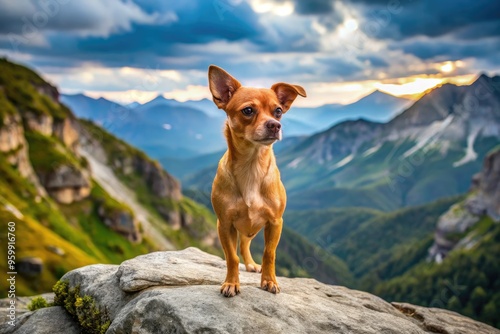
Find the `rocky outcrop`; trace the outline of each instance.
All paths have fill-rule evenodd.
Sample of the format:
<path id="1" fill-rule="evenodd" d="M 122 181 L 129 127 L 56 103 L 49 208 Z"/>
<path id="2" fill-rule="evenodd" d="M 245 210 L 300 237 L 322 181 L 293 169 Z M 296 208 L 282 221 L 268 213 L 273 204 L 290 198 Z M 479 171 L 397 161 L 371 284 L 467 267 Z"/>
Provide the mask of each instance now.
<path id="1" fill-rule="evenodd" d="M 50 98 L 53 102 L 58 103 L 59 103 L 59 97 L 60 95 L 57 88 L 47 83 L 43 83 L 45 84 L 35 84 L 34 87 L 37 91 L 39 93 L 45 95 Z"/>
<path id="2" fill-rule="evenodd" d="M 159 163 L 150 159 L 142 153 L 116 140 L 116 144 L 113 148 L 113 152 L 107 152 L 102 143 L 102 132 L 92 131 L 92 128 L 80 126 L 78 129 L 81 140 L 82 148 L 100 162 L 111 166 L 113 170 L 120 174 L 127 175 L 134 173 L 144 179 L 148 187 L 154 194 L 160 198 L 170 198 L 177 201 L 182 198 L 181 187 L 180 183 L 173 177 L 163 169 Z"/>
<path id="3" fill-rule="evenodd" d="M 18 114 L 6 116 L 3 120 L 3 125 L 0 129 L 0 152 L 5 154 L 6 160 L 19 171 L 20 175 L 28 179 L 36 188 L 39 195 L 46 195 L 45 191 L 41 186 L 29 159 L 27 142 L 24 136 L 24 130 L 22 124 L 21 118 Z"/>
<path id="4" fill-rule="evenodd" d="M 77 121 L 71 117 L 68 117 L 63 120 L 54 123 L 53 128 L 53 134 L 61 140 L 65 146 L 78 156 L 79 156 L 79 136 L 77 128 Z"/>
<path id="5" fill-rule="evenodd" d="M 231 299 L 223 297 L 219 292 L 220 284 L 225 276 L 225 261 L 216 256 L 205 253 L 195 248 L 189 248 L 182 251 L 152 253 L 126 261 L 120 265 L 92 265 L 72 271 L 63 276 L 62 281 L 68 281 L 69 287 L 60 296 L 71 310 L 72 305 L 70 301 L 74 294 L 87 295 L 106 317 L 110 322 L 107 334 L 130 333 L 330 333 L 463 333 L 500 333 L 496 329 L 449 311 L 397 303 L 390 304 L 375 296 L 367 293 L 320 283 L 312 279 L 278 277 L 282 290 L 280 294 L 274 295 L 259 288 L 260 274 L 245 272 L 242 264 L 240 268 L 241 294 Z M 59 308 L 48 308 L 22 316 L 24 323 L 7 333 L 28 333 L 24 328 L 30 319 L 48 324 L 59 323 L 67 327 L 72 321 L 63 318 Z"/>
<path id="6" fill-rule="evenodd" d="M 142 239 L 141 233 L 139 231 L 139 222 L 137 221 L 132 213 L 124 210 L 110 210 L 103 204 L 101 204 L 98 209 L 98 214 L 102 221 L 111 229 L 123 235 L 127 238 L 132 242 L 140 242 Z"/>
<path id="7" fill-rule="evenodd" d="M 40 309 L 34 312 L 27 312 L 21 315 L 17 318 L 16 325 L 12 326 L 5 322 L 0 326 L 0 333 L 7 334 L 13 333 L 18 334 L 53 334 L 57 333 L 72 334 L 78 334 L 82 333 L 81 329 L 77 322 L 65 311 L 63 307 L 57 306 Z"/>
<path id="8" fill-rule="evenodd" d="M 430 258 L 437 262 L 441 262 L 444 257 L 453 249 L 458 245 L 464 244 L 464 235 L 466 231 L 475 225 L 486 214 L 495 221 L 500 221 L 500 150 L 497 150 L 486 156 L 482 171 L 473 177 L 470 195 L 463 201 L 454 205 L 444 214 L 440 218 L 438 222 L 435 234 L 434 243 L 429 250 L 429 254 Z"/>
<path id="9" fill-rule="evenodd" d="M 28 129 L 32 131 L 38 132 L 44 135 L 48 136 L 52 135 L 53 131 L 53 125 L 54 121 L 52 116 L 43 114 L 39 115 L 34 114 L 29 112 L 24 112 L 23 117 L 24 121 Z"/>
<path id="10" fill-rule="evenodd" d="M 39 177 L 41 182 L 50 196 L 60 203 L 69 204 L 83 199 L 89 196 L 91 190 L 90 173 L 88 170 L 68 165 L 59 165 L 49 172 L 45 173 L 39 173 Z"/>
<path id="11" fill-rule="evenodd" d="M 174 200 L 180 200 L 182 196 L 179 182 L 169 174 L 164 171 L 160 164 L 156 161 L 151 161 L 137 157 L 134 162 L 135 169 L 144 177 L 148 185 L 148 186 L 155 195 L 161 198 L 170 198 Z"/>
<path id="12" fill-rule="evenodd" d="M 489 154 L 485 159 L 482 172 L 478 174 L 474 177 L 472 191 L 478 193 L 467 200 L 466 205 L 468 211 L 475 215 L 482 215 L 486 214 L 496 221 L 500 221 L 500 149 Z"/>

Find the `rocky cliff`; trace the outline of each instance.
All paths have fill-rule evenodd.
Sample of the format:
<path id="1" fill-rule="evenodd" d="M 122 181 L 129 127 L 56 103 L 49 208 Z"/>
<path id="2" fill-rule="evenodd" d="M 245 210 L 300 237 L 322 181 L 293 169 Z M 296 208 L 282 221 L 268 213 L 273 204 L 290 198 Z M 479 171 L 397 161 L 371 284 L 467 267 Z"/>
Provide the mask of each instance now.
<path id="1" fill-rule="evenodd" d="M 485 157 L 482 171 L 474 176 L 469 194 L 465 200 L 456 204 L 441 217 L 438 222 L 435 234 L 434 243 L 429 251 L 429 256 L 437 262 L 441 262 L 444 257 L 452 250 L 457 247 L 466 247 L 471 244 L 477 242 L 477 236 L 468 233 L 485 216 L 489 217 L 496 222 L 500 222 L 500 149 L 496 149 Z"/>
<path id="2" fill-rule="evenodd" d="M 18 282 L 18 295 L 26 295 L 47 291 L 65 271 L 91 263 L 118 263 L 128 258 L 151 251 L 181 248 L 191 244 L 216 252 L 215 241 L 215 219 L 208 210 L 188 199 L 183 198 L 179 182 L 142 152 L 121 141 L 94 124 L 91 135 L 83 129 L 90 129 L 60 102 L 57 88 L 48 83 L 36 73 L 24 67 L 0 58 L 0 181 L 0 227 L 6 228 L 9 221 L 17 224 L 17 252 L 19 263 L 26 258 L 36 258 L 40 270 L 33 276 L 20 274 Z M 86 151 L 90 146 L 95 147 L 95 156 Z M 6 262 L 0 262 L 0 270 L 7 271 Z M 6 249 L 1 248 L 0 255 L 6 258 Z M 7 291 L 0 291 L 0 296 L 5 295 Z M 5 235 L 0 237 L 0 241 L 5 241 Z M 94 164 L 96 159 L 103 163 Z M 93 145 L 87 144 L 92 139 Z"/>
<path id="3" fill-rule="evenodd" d="M 84 331 L 88 333 L 300 333 L 457 333 L 500 333 L 496 329 L 449 311 L 433 308 L 426 308 L 403 303 L 388 303 L 373 295 L 339 286 L 326 285 L 311 279 L 278 277 L 283 292 L 275 296 L 258 288 L 261 275 L 247 272 L 240 266 L 241 294 L 231 299 L 223 297 L 218 291 L 225 274 L 225 260 L 193 248 L 189 248 L 182 251 L 152 253 L 126 261 L 119 265 L 93 265 L 68 272 L 55 287 L 55 306 L 20 315 L 14 328 L 5 323 L 0 326 L 0 332 L 7 334 L 33 333 L 35 327 L 38 334 L 61 333 L 69 334 Z"/>

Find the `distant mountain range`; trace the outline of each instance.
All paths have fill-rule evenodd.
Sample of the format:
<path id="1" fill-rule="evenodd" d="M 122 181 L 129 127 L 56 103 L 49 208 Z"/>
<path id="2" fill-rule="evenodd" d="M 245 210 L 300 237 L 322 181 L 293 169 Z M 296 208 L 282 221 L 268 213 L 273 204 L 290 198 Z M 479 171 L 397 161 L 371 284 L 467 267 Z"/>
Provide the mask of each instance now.
<path id="1" fill-rule="evenodd" d="M 291 113 L 287 114 L 288 118 L 300 121 L 315 127 L 317 131 L 327 129 L 333 125 L 346 120 L 355 120 L 361 118 L 376 122 L 387 122 L 411 104 L 412 101 L 405 99 L 396 97 L 377 90 L 353 103 L 347 105 L 333 104 L 329 104 L 314 108 L 295 108 Z"/>
<path id="2" fill-rule="evenodd" d="M 16 236 L 16 296 L 25 296 L 51 291 L 55 282 L 71 269 L 95 263 L 118 263 L 141 254 L 159 250 L 178 249 L 193 246 L 221 255 L 222 251 L 216 237 L 216 219 L 213 213 L 181 192 L 180 183 L 142 151 L 119 139 L 91 121 L 79 119 L 61 102 L 58 90 L 29 69 L 0 57 L 0 228 L 5 231 L 14 224 Z M 301 236 L 284 227 L 277 259 L 277 274 L 291 276 L 307 276 L 331 283 L 352 284 L 351 277 L 345 265 L 337 258 L 320 250 Z M 139 112 L 129 115 L 130 110 L 103 99 L 94 100 L 81 95 L 72 97 L 74 102 L 87 108 L 87 114 L 114 129 L 125 129 L 136 121 L 146 128 L 142 136 L 154 138 L 154 134 L 147 132 L 156 129 L 147 122 L 156 118 L 151 113 L 159 113 L 158 122 L 165 124 L 164 114 L 172 112 L 171 119 L 179 121 L 176 117 L 192 113 L 210 119 L 197 110 L 186 107 L 175 107 L 166 111 L 154 109 L 172 102 L 162 98 L 156 99 L 150 109 L 140 111 L 144 106 L 136 106 Z M 307 269 L 302 265 L 313 256 L 321 257 L 317 267 Z M 0 270 L 5 272 L 14 270 L 7 268 L 7 261 L 0 261 Z M 262 251 L 264 239 L 260 238 L 252 244 Z M 0 256 L 7 258 L 7 247 L 1 247 Z M 0 298 L 6 296 L 7 290 L 0 291 Z M 117 125 L 114 119 L 126 121 Z M 88 105 L 101 107 L 93 109 Z"/>
<path id="3" fill-rule="evenodd" d="M 468 190 L 470 177 L 480 168 L 482 160 L 488 151 L 500 143 L 500 95 L 498 87 L 499 78 L 482 75 L 470 86 L 443 85 L 429 92 L 411 106 L 386 123 L 373 122 L 365 119 L 351 120 L 336 124 L 325 131 L 299 139 L 276 154 L 283 179 L 290 197 L 289 207 L 296 209 L 339 207 L 366 207 L 388 211 L 403 207 L 427 203 L 439 198 L 463 193 Z M 215 171 L 215 165 L 205 166 L 207 168 L 196 174 L 183 177 L 186 187 L 206 189 Z M 193 161 L 193 165 L 204 166 Z"/>
<path id="4" fill-rule="evenodd" d="M 207 99 L 196 101 L 181 102 L 159 96 L 145 104 L 140 104 L 136 102 L 124 106 L 103 98 L 95 99 L 82 94 L 70 95 L 62 94 L 61 101 L 69 106 L 78 117 L 94 121 L 122 139 L 135 145 L 144 150 L 151 156 L 162 160 L 190 158 L 222 150 L 226 146 L 222 133 L 222 126 L 226 116 L 223 111 L 216 108 L 213 102 Z M 310 135 L 342 120 L 363 117 L 377 121 L 385 121 L 400 110 L 409 101 L 376 91 L 352 104 L 344 106 L 340 105 L 327 105 L 316 108 L 293 108 L 282 121 L 285 139 L 293 136 Z"/>

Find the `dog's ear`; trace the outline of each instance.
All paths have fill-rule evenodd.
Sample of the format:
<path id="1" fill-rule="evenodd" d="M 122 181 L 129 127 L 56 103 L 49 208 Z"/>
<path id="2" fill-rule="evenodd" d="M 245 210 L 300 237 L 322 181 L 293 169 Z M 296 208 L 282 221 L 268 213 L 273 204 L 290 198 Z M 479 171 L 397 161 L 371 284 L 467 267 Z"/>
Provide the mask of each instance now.
<path id="1" fill-rule="evenodd" d="M 305 97 L 307 96 L 305 90 L 301 86 L 284 83 L 275 83 L 271 88 L 276 94 L 283 108 L 284 113 L 289 110 L 293 102 L 298 95 Z"/>
<path id="2" fill-rule="evenodd" d="M 224 109 L 236 90 L 242 85 L 239 82 L 224 70 L 219 67 L 214 65 L 210 65 L 208 73 L 209 85 L 210 90 L 213 97 L 213 100 L 219 109 Z"/>

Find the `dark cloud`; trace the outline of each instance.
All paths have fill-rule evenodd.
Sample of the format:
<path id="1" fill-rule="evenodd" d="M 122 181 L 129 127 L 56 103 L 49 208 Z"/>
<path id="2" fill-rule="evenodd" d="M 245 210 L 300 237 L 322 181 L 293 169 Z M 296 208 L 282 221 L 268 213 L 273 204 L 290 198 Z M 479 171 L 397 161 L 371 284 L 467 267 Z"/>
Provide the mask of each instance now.
<path id="1" fill-rule="evenodd" d="M 35 14 L 45 10 L 41 5 L 43 1 L 20 1 L 0 0 L 0 49 L 16 51 L 30 56 L 32 64 L 43 69 L 76 68 L 89 63 L 109 67 L 127 66 L 153 70 L 160 69 L 192 70 L 205 71 L 209 64 L 217 63 L 241 78 L 271 77 L 289 81 L 297 80 L 318 81 L 365 80 L 367 74 L 382 70 L 391 74 L 391 55 L 383 53 L 388 50 L 399 50 L 425 60 L 441 61 L 469 58 L 480 59 L 483 64 L 493 64 L 500 51 L 500 6 L 491 0 L 457 1 L 445 0 L 352 0 L 340 3 L 340 0 L 316 0 L 310 1 L 294 0 L 295 14 L 283 17 L 271 13 L 259 14 L 253 11 L 249 1 L 221 0 L 200 1 L 196 0 L 170 1 L 145 0 L 71 1 L 61 7 L 31 36 L 22 33 L 26 20 L 32 22 Z M 317 23 L 327 31 L 332 32 L 346 19 L 345 15 L 358 19 L 359 29 L 369 36 L 366 42 L 377 39 L 380 44 L 380 54 L 374 54 L 371 48 L 358 47 L 355 33 L 344 45 L 356 48 L 352 57 L 339 57 L 342 49 L 332 49 L 331 54 L 321 49 L 331 42 L 313 25 Z M 12 33 L 19 37 L 12 44 Z M 272 0 L 278 4 L 286 0 Z"/>
<path id="2" fill-rule="evenodd" d="M 306 1 L 302 0 L 295 0 L 295 11 L 297 14 L 308 15 L 314 14 L 315 15 L 326 15 L 331 14 L 334 10 L 334 1 L 330 0 L 310 0 Z"/>
<path id="3" fill-rule="evenodd" d="M 411 37 L 420 36 L 437 37 L 463 30 L 487 22 L 498 22 L 500 18 L 500 5 L 498 1 L 486 0 L 442 0 L 438 1 L 430 0 L 411 1 L 407 0 L 390 0 L 386 2 L 374 1 L 353 0 L 352 3 L 363 3 L 357 7 L 363 14 L 365 23 L 361 26 L 374 38 L 386 38 L 398 40 L 403 40 Z M 476 38 L 487 36 L 489 33 L 477 31 Z"/>
<path id="4" fill-rule="evenodd" d="M 155 8 L 153 2 L 144 1 L 143 7 L 131 6 L 136 9 L 145 17 L 160 17 L 167 13 L 175 13 L 176 20 L 159 24 L 152 24 L 140 22 L 130 22 L 129 29 L 115 32 L 109 35 L 97 36 L 75 33 L 53 23 L 44 26 L 48 31 L 41 29 L 30 35 L 22 34 L 14 35 L 7 29 L 9 33 L 0 38 L 0 48 L 44 57 L 69 58 L 75 63 L 90 61 L 113 67 L 127 66 L 169 68 L 187 66 L 204 66 L 205 62 L 189 53 L 188 45 L 204 45 L 211 42 L 222 41 L 228 42 L 250 40 L 259 45 L 265 46 L 264 29 L 260 24 L 258 16 L 247 3 L 243 2 L 236 6 L 222 0 L 206 1 L 185 0 L 181 2 L 167 2 L 171 5 L 160 4 Z M 71 21 L 73 16 L 78 21 L 79 12 L 63 15 L 65 21 Z M 23 23 L 22 16 L 11 22 Z M 44 43 L 33 43 L 40 38 L 44 39 Z M 24 8 L 25 13 L 34 8 Z M 81 26 L 76 24 L 70 27 L 75 28 Z"/>
<path id="5" fill-rule="evenodd" d="M 473 41 L 459 42 L 451 40 L 439 39 L 435 40 L 431 39 L 419 40 L 394 43 L 389 46 L 392 49 L 399 49 L 404 51 L 405 53 L 412 54 L 424 60 L 434 60 L 438 61 L 451 60 L 456 60 L 468 58 L 487 58 L 494 57 L 498 59 L 498 54 L 500 51 L 500 38 L 491 38 Z"/>
<path id="6" fill-rule="evenodd" d="M 389 65 L 386 60 L 378 56 L 372 55 L 364 55 L 362 56 L 358 56 L 358 59 L 363 62 L 367 61 L 368 62 L 370 66 L 377 68 L 385 67 L 389 66 Z"/>

